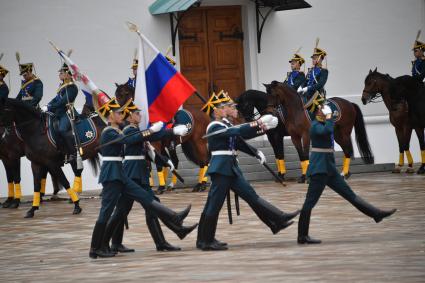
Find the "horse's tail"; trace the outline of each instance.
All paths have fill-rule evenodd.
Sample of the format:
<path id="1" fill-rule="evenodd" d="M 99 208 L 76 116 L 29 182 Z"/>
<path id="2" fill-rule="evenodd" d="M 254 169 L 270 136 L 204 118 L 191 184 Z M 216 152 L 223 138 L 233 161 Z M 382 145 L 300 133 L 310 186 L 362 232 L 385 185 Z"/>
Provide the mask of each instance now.
<path id="1" fill-rule="evenodd" d="M 99 154 L 97 153 L 96 152 L 95 156 L 92 157 L 88 159 L 88 160 L 93 171 L 95 175 L 97 175 L 99 170 L 100 165 Z"/>
<path id="2" fill-rule="evenodd" d="M 363 160 L 366 164 L 373 164 L 374 162 L 374 157 L 370 147 L 366 131 L 363 115 L 358 105 L 354 103 L 352 103 L 353 107 L 355 108 L 356 114 L 355 123 L 354 125 L 356 138 L 356 142 L 361 156 Z"/>
<path id="3" fill-rule="evenodd" d="M 190 142 L 185 141 L 187 142 L 185 142 L 181 144 L 182 148 L 182 150 L 188 160 L 194 163 L 199 166 L 200 166 L 201 162 L 200 162 L 199 158 L 196 157 L 194 151 L 193 152 L 193 147 L 190 143 Z"/>

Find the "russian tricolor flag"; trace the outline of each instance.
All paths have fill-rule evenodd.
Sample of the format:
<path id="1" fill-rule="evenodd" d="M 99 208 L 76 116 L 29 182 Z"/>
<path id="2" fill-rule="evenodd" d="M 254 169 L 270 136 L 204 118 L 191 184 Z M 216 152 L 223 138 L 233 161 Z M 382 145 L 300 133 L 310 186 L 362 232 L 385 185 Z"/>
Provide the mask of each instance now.
<path id="1" fill-rule="evenodd" d="M 167 122 L 171 120 L 177 111 L 181 106 L 196 90 L 168 61 L 148 39 L 142 34 L 140 34 L 137 77 L 136 80 L 135 101 L 136 105 L 140 107 L 142 111 L 142 120 L 140 126 L 141 129 L 146 129 L 149 122 L 153 123 L 159 121 Z"/>

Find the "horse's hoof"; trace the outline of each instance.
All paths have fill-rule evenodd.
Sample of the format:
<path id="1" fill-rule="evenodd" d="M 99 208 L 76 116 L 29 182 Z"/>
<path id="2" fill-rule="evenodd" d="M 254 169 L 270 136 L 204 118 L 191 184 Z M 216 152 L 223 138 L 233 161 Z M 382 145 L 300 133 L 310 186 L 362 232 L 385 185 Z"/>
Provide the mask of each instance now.
<path id="1" fill-rule="evenodd" d="M 201 183 L 197 183 L 193 188 L 192 192 L 199 192 L 202 186 L 202 184 Z"/>
<path id="2" fill-rule="evenodd" d="M 420 168 L 417 170 L 417 174 L 425 174 L 425 164 L 422 164 Z"/>
<path id="3" fill-rule="evenodd" d="M 20 199 L 15 199 L 10 203 L 9 208 L 18 208 L 20 204 Z"/>
<path id="4" fill-rule="evenodd" d="M 283 181 L 285 180 L 285 174 L 279 173 L 277 174 L 279 178 Z M 276 183 L 280 183 L 276 178 L 275 181 Z"/>
<path id="5" fill-rule="evenodd" d="M 165 186 L 159 186 L 157 190 L 157 194 L 163 194 L 166 190 Z"/>
<path id="6" fill-rule="evenodd" d="M 298 178 L 297 183 L 305 183 L 306 181 L 306 176 L 304 175 L 302 175 Z"/>
<path id="7" fill-rule="evenodd" d="M 79 206 L 75 206 L 72 214 L 74 215 L 79 214 L 82 212 L 82 208 Z"/>
<path id="8" fill-rule="evenodd" d="M 402 167 L 399 166 L 395 167 L 392 171 L 392 173 L 401 173 L 401 168 Z"/>
<path id="9" fill-rule="evenodd" d="M 56 201 L 60 199 L 59 196 L 55 195 L 53 195 L 50 197 L 50 201 Z"/>
<path id="10" fill-rule="evenodd" d="M 346 173 L 348 174 L 343 175 L 344 179 L 347 180 L 351 177 L 352 173 L 351 175 L 351 172 Z"/>
<path id="11" fill-rule="evenodd" d="M 207 190 L 208 188 L 208 186 L 206 182 L 202 182 L 200 188 L 199 187 L 199 192 L 203 192 Z"/>
<path id="12" fill-rule="evenodd" d="M 414 169 L 412 168 L 414 167 L 409 167 L 406 169 L 406 173 L 408 174 L 412 174 L 415 173 Z"/>
<path id="13" fill-rule="evenodd" d="M 35 206 L 31 207 L 31 209 L 27 211 L 26 216 L 25 214 L 24 218 L 33 218 L 36 210 L 38 210 L 38 207 L 33 207 Z"/>

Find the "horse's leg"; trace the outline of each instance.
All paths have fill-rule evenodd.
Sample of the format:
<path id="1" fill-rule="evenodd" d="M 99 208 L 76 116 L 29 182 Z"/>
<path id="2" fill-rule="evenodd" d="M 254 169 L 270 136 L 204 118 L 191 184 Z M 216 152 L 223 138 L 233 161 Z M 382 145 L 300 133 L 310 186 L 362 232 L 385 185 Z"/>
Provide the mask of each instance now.
<path id="1" fill-rule="evenodd" d="M 164 167 L 160 165 L 156 164 L 158 180 L 158 184 L 157 193 L 159 194 L 163 194 L 165 190 L 165 186 L 164 169 L 166 167 Z"/>
<path id="2" fill-rule="evenodd" d="M 42 166 L 34 162 L 31 162 L 31 166 L 33 175 L 34 186 L 33 201 L 31 209 L 26 212 L 25 218 L 30 218 L 34 217 L 34 215 L 35 211 L 39 209 L 41 198 L 40 199 L 41 181 L 43 173 L 43 170 Z"/>
<path id="3" fill-rule="evenodd" d="M 271 130 L 267 132 L 267 136 L 270 143 L 273 149 L 275 157 L 278 174 L 281 178 L 282 179 L 284 179 L 284 175 L 286 174 L 286 169 L 284 157 L 284 147 L 283 134 L 278 130 Z"/>
<path id="4" fill-rule="evenodd" d="M 14 186 L 14 180 L 13 167 L 10 163 L 9 161 L 2 160 L 6 172 L 6 176 L 8 185 L 8 196 L 6 200 L 2 205 L 3 208 L 9 208 L 11 204 L 15 203 L 14 202 L 15 197 Z"/>
<path id="5" fill-rule="evenodd" d="M 351 159 L 353 155 L 353 147 L 351 137 L 351 132 L 352 128 L 350 129 L 338 127 L 336 127 L 334 132 L 334 136 L 335 140 L 341 147 L 343 151 L 344 155 L 343 165 L 341 175 L 346 179 L 348 179 L 351 175 L 350 171 L 349 171 Z"/>
<path id="6" fill-rule="evenodd" d="M 74 207 L 73 214 L 77 214 L 81 213 L 82 209 L 79 205 L 79 197 L 71 187 L 62 169 L 59 165 L 53 164 L 49 164 L 48 167 L 49 173 L 55 177 L 58 181 L 66 190 L 71 199 L 74 204 Z"/>
<path id="7" fill-rule="evenodd" d="M 405 131 L 404 150 L 408 163 L 408 168 L 406 169 L 406 173 L 410 173 L 410 174 L 414 173 L 413 164 L 414 163 L 412 155 L 410 151 L 410 142 L 413 129 L 409 126 L 408 126 L 403 130 Z"/>
<path id="8" fill-rule="evenodd" d="M 305 183 L 306 179 L 306 172 L 308 164 L 308 158 L 305 157 L 305 153 L 302 144 L 302 139 L 300 135 L 296 135 L 292 134 L 291 137 L 292 142 L 294 145 L 297 151 L 301 164 L 301 176 L 299 177 L 297 182 L 300 183 Z"/>
<path id="9" fill-rule="evenodd" d="M 399 147 L 399 161 L 397 165 L 392 172 L 395 173 L 400 173 L 402 168 L 404 165 L 404 154 L 405 146 L 406 134 L 403 126 L 401 125 L 394 125 Z"/>
<path id="10" fill-rule="evenodd" d="M 48 172 L 47 168 L 46 167 L 42 167 L 40 174 L 41 174 L 40 187 L 40 202 L 44 201 L 43 200 L 43 196 L 45 195 L 46 187 L 46 180 Z"/>
<path id="11" fill-rule="evenodd" d="M 415 128 L 415 131 L 418 138 L 421 152 L 421 165 L 417 172 L 417 174 L 425 174 L 425 141 L 424 128 Z"/>
<path id="12" fill-rule="evenodd" d="M 71 163 L 70 162 L 74 175 L 74 180 L 72 189 L 77 193 L 82 193 L 82 176 L 83 168 L 79 169 L 78 168 L 76 159 L 73 159 Z"/>

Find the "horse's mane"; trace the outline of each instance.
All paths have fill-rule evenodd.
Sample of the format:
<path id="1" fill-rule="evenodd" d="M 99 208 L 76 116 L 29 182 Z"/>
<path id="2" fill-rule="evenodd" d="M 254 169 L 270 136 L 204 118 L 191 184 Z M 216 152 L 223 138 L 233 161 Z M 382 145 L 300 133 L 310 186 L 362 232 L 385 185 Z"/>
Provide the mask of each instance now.
<path id="1" fill-rule="evenodd" d="M 245 91 L 240 95 L 240 96 L 235 99 L 236 103 L 242 103 L 248 100 L 251 101 L 258 101 L 262 103 L 265 103 L 265 107 L 267 104 L 267 93 L 258 90 L 250 89 Z"/>
<path id="2" fill-rule="evenodd" d="M 6 105 L 10 105 L 20 109 L 24 109 L 27 112 L 37 118 L 41 116 L 41 111 L 28 104 L 22 101 L 12 98 L 7 98 L 6 101 Z"/>

